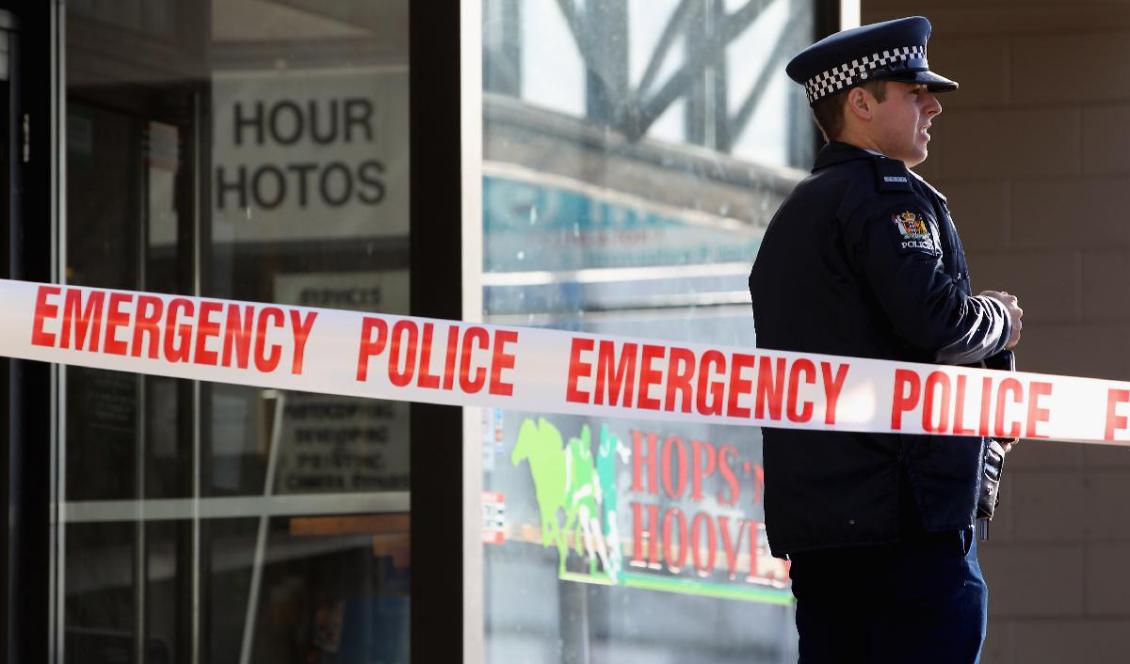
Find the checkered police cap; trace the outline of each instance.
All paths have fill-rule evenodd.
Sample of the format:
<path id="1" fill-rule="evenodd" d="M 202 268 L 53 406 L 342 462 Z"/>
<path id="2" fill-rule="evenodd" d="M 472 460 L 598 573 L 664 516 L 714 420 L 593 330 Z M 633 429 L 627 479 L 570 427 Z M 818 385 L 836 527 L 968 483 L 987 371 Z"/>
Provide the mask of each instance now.
<path id="1" fill-rule="evenodd" d="M 856 28 L 836 33 L 817 42 L 800 53 L 787 65 L 786 72 L 795 81 L 804 85 L 810 105 L 822 98 L 845 90 L 870 80 L 894 80 L 923 83 L 935 91 L 955 90 L 959 84 L 930 71 L 926 55 L 926 45 L 931 33 L 930 21 L 922 17 L 910 17 Z"/>

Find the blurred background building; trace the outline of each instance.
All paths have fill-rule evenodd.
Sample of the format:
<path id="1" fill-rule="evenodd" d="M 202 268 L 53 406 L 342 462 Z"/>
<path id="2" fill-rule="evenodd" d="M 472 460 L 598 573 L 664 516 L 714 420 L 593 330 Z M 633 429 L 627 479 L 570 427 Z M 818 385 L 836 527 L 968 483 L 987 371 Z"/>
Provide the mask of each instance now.
<path id="1" fill-rule="evenodd" d="M 746 279 L 763 230 L 783 196 L 804 176 L 820 143 L 800 87 L 788 82 L 782 67 L 804 45 L 844 26 L 921 12 L 934 22 L 931 64 L 963 85 L 944 105 L 922 174 L 948 194 L 978 286 L 1017 292 L 1028 315 L 1018 362 L 1026 370 L 1126 379 L 1130 374 L 1130 225 L 1124 222 L 1130 179 L 1130 6 L 1096 2 L 914 0 L 503 0 L 409 5 L 408 0 L 78 0 L 1 4 L 0 123 L 4 277 L 754 347 Z M 0 399 L 8 453 L 0 457 L 0 497 L 8 536 L 2 549 L 2 661 L 88 663 L 471 663 L 794 662 L 796 641 L 786 565 L 769 556 L 764 537 L 759 430 L 360 400 L 4 360 Z M 1130 451 L 1039 441 L 1011 454 L 998 518 L 983 552 L 993 615 L 985 662 L 1123 662 L 1130 647 L 1130 523 L 1120 506 L 1130 495 Z"/>

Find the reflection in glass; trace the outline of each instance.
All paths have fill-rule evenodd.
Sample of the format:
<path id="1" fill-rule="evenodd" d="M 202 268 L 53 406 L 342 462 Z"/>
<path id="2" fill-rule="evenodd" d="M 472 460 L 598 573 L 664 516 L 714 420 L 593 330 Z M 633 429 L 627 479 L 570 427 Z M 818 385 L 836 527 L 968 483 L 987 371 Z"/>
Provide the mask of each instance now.
<path id="1" fill-rule="evenodd" d="M 487 321 L 638 337 L 745 346 L 756 345 L 746 280 L 769 217 L 809 163 L 816 139 L 801 91 L 784 77 L 784 58 L 811 39 L 815 4 L 808 0 L 686 2 L 619 0 L 571 3 L 488 0 L 484 5 L 483 304 Z M 769 555 L 764 535 L 760 430 L 486 410 L 482 420 L 487 662 L 691 661 L 715 664 L 795 661 L 796 644 L 786 563 Z M 610 382 L 625 368 L 614 360 L 607 367 Z"/>
<path id="2" fill-rule="evenodd" d="M 253 662 L 303 661 L 322 664 L 408 661 L 409 568 L 407 515 L 385 514 L 278 518 L 271 521 L 263 569 L 262 588 L 270 590 L 260 594 L 254 626 Z"/>
<path id="3" fill-rule="evenodd" d="M 75 526 L 69 529 L 66 575 L 68 581 L 66 615 L 67 628 L 65 634 L 67 662 L 101 661 L 131 661 L 133 652 L 133 636 L 137 607 L 132 589 L 134 527 L 128 523 Z"/>

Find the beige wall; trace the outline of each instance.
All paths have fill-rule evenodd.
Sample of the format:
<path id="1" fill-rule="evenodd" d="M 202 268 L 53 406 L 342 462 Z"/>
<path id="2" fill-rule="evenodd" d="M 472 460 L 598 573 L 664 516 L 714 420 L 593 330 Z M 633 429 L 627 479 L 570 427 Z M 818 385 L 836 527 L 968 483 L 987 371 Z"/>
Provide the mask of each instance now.
<path id="1" fill-rule="evenodd" d="M 934 126 L 930 158 L 919 170 L 947 195 L 968 254 L 975 289 L 1003 289 L 1017 294 L 1025 311 L 1025 326 L 1017 361 L 1024 370 L 1130 379 L 1130 2 L 999 0 L 863 0 L 863 23 L 912 14 L 929 16 L 935 27 L 928 54 L 933 69 L 962 83 L 960 91 L 940 97 L 945 110 Z M 1032 664 L 1078 662 L 1097 664 L 1130 662 L 1130 449 L 1032 441 L 1009 456 L 1000 513 L 981 557 L 990 585 L 990 635 L 985 663 Z"/>

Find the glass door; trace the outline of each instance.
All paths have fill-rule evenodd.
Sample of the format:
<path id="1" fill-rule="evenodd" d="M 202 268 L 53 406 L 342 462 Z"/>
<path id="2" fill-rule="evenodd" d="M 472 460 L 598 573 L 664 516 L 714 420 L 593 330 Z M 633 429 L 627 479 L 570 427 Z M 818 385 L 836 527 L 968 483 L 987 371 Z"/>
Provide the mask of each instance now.
<path id="1" fill-rule="evenodd" d="M 409 278 L 407 0 L 357 0 L 329 4 L 304 0 L 160 0 L 143 3 L 68 2 L 65 20 L 65 218 L 60 245 L 64 279 L 73 284 L 408 314 Z M 405 405 L 68 367 L 60 370 L 60 493 L 56 644 L 62 662 L 231 662 L 408 662 L 409 650 L 410 545 L 409 411 Z"/>

